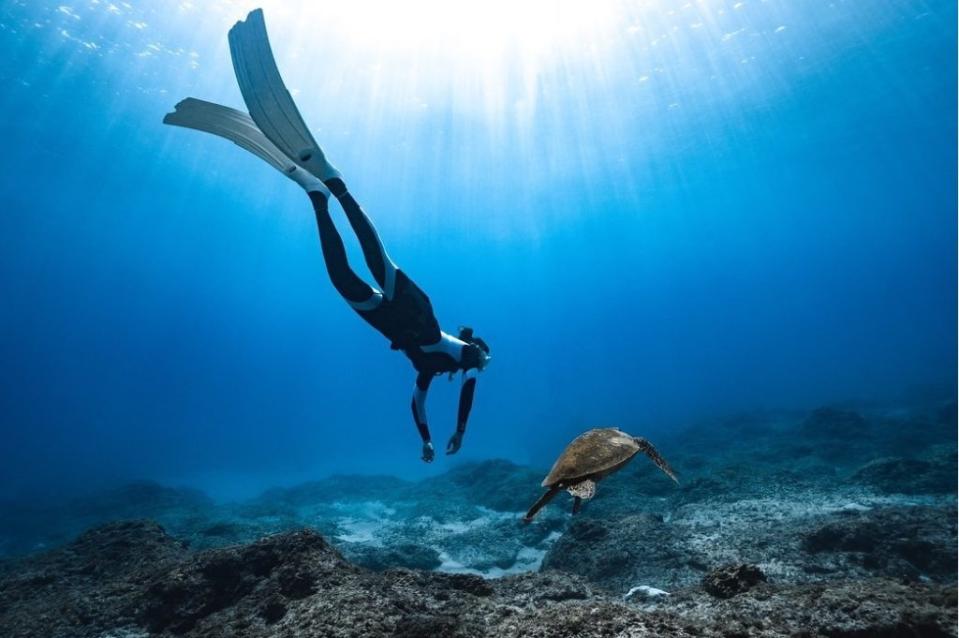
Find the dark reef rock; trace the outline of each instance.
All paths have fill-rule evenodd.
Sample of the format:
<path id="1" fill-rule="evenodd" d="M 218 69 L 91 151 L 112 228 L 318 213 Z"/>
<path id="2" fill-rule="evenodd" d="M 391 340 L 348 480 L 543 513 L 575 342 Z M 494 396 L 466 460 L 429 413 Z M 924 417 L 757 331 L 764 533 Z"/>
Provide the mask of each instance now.
<path id="1" fill-rule="evenodd" d="M 446 574 L 404 569 L 376 573 L 353 566 L 314 531 L 275 535 L 247 545 L 190 553 L 154 524 L 138 522 L 94 529 L 66 548 L 16 563 L 0 576 L 0 634 L 6 638 L 102 638 L 109 637 L 194 638 L 384 638 L 397 636 L 451 638 L 598 638 L 653 635 L 667 638 L 749 636 L 777 637 L 954 636 L 955 587 L 908 584 L 879 579 L 811 585 L 757 587 L 727 600 L 714 599 L 697 588 L 674 593 L 652 610 L 641 610 L 572 576 L 555 571 L 489 580 L 466 574 Z M 585 538 L 595 535 L 595 526 L 585 526 Z M 94 575 L 87 566 L 101 566 Z M 612 528 L 602 538 L 616 535 Z"/>
<path id="2" fill-rule="evenodd" d="M 880 458 L 867 463 L 854 473 L 852 479 L 856 482 L 874 487 L 886 493 L 917 494 L 931 493 L 938 494 L 948 494 L 956 491 L 956 456 L 954 454 L 936 457 L 931 460 L 896 458 Z"/>
<path id="3" fill-rule="evenodd" d="M 173 633 L 180 634 L 190 630 L 201 620 L 225 608 L 234 606 L 255 591 L 268 593 L 267 600 L 258 607 L 258 615 L 274 621 L 285 615 L 279 609 L 286 609 L 286 600 L 303 598 L 316 592 L 319 577 L 338 571 L 349 571 L 350 565 L 321 536 L 311 531 L 302 531 L 265 538 L 250 545 L 207 551 L 197 555 L 185 565 L 178 565 L 171 570 L 157 573 L 148 583 L 142 620 L 151 631 L 169 630 Z"/>
<path id="4" fill-rule="evenodd" d="M 518 605 L 527 605 L 540 606 L 548 603 L 575 600 L 584 600 L 594 598 L 596 591 L 588 582 L 581 578 L 572 574 L 555 571 L 547 571 L 538 574 L 534 573 L 523 574 L 496 581 L 496 592 L 502 597 L 509 600 Z"/>
<path id="5" fill-rule="evenodd" d="M 726 599 L 747 591 L 762 582 L 766 582 L 766 577 L 762 570 L 754 565 L 742 564 L 738 565 L 730 565 L 713 570 L 703 577 L 702 586 L 706 592 L 718 598 Z"/>
<path id="6" fill-rule="evenodd" d="M 646 584 L 666 590 L 677 584 L 681 574 L 688 569 L 689 555 L 680 548 L 674 527 L 655 514 L 642 513 L 613 520 L 582 518 L 575 518 L 565 533 L 548 551 L 543 562 L 543 570 L 560 570 L 579 575 L 591 582 L 622 594 L 635 585 Z"/>
<path id="7" fill-rule="evenodd" d="M 826 523 L 806 536 L 802 544 L 805 551 L 817 554 L 825 553 L 840 554 L 839 558 L 859 565 L 871 574 L 918 580 L 922 576 L 950 581 L 955 577 L 957 560 L 956 541 L 956 510 L 921 507 L 903 508 L 889 508 L 872 512 L 846 513 Z"/>
<path id="8" fill-rule="evenodd" d="M 475 596 L 484 597 L 491 595 L 494 591 L 491 581 L 472 574 L 436 574 L 432 580 L 450 589 L 468 593 Z"/>
<path id="9" fill-rule="evenodd" d="M 702 636 L 770 637 L 774 636 L 840 638 L 944 638 L 956 635 L 955 622 L 956 598 L 954 586 L 925 586 L 880 579 L 861 581 L 836 581 L 795 586 L 764 585 L 728 599 L 720 599 L 694 593 L 671 596 L 669 611 L 700 630 Z"/>
<path id="10" fill-rule="evenodd" d="M 377 571 L 395 568 L 405 568 L 430 570 L 440 566 L 442 562 L 438 552 L 432 548 L 408 543 L 398 544 L 387 547 L 375 547 L 354 543 L 350 543 L 341 547 L 345 556 L 352 562 L 363 567 Z"/>
<path id="11" fill-rule="evenodd" d="M 111 524 L 88 531 L 62 549 L 11 563 L 7 572 L 0 577 L 0 635 L 9 638 L 100 636 L 107 630 L 136 624 L 140 613 L 140 600 L 145 582 L 158 569 L 167 568 L 185 559 L 188 554 L 183 544 L 168 536 L 160 526 L 147 520 Z"/>

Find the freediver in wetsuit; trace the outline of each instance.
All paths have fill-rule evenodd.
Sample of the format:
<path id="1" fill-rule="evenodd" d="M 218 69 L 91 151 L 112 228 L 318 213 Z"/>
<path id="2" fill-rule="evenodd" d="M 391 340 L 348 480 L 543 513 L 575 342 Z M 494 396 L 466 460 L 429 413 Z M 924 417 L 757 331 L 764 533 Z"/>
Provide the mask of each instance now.
<path id="1" fill-rule="evenodd" d="M 456 427 L 446 447 L 447 455 L 459 451 L 474 397 L 477 373 L 485 368 L 490 359 L 488 345 L 468 328 L 461 328 L 457 338 L 441 331 L 428 296 L 390 259 L 372 223 L 345 186 L 341 173 L 330 164 L 307 128 L 278 71 L 271 50 L 261 9 L 254 11 L 230 30 L 229 38 L 236 77 L 250 114 L 188 97 L 163 122 L 223 136 L 264 160 L 305 189 L 315 210 L 323 255 L 330 279 L 338 292 L 362 318 L 390 340 L 392 349 L 404 351 L 417 371 L 411 406 L 414 420 L 422 440 L 422 460 L 432 462 L 435 454 L 427 421 L 426 396 L 434 376 L 463 372 Z M 328 202 L 331 194 L 339 201 L 361 246 L 364 258 L 379 288 L 369 285 L 350 268 L 343 243 L 330 216 Z"/>
<path id="2" fill-rule="evenodd" d="M 417 374 L 411 406 L 414 419 L 423 443 L 421 459 L 430 463 L 435 456 L 427 421 L 426 398 L 433 377 L 445 373 L 463 372 L 463 381 L 460 392 L 456 429 L 447 445 L 446 454 L 455 454 L 460 448 L 473 401 L 478 371 L 484 369 L 489 360 L 489 348 L 483 340 L 474 336 L 470 328 L 460 328 L 459 339 L 441 331 L 428 296 L 401 270 L 390 259 L 371 221 L 349 192 L 341 178 L 327 179 L 324 183 L 340 203 L 354 232 L 359 240 L 366 263 L 382 291 L 375 289 L 355 274 L 349 266 L 344 246 L 329 214 L 327 194 L 316 190 L 308 191 L 315 211 L 322 249 L 330 279 L 339 293 L 356 312 L 390 341 L 393 349 L 403 351 L 413 364 Z"/>

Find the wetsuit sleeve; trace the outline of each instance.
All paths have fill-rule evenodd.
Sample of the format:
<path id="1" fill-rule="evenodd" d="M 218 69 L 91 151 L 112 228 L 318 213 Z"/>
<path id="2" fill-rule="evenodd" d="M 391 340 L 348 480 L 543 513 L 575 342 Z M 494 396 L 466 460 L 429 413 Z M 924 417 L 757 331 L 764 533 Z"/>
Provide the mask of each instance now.
<path id="1" fill-rule="evenodd" d="M 472 369 L 464 373 L 464 378 L 460 393 L 458 410 L 457 425 L 457 432 L 464 433 L 472 406 L 476 384 L 476 370 Z"/>
<path id="2" fill-rule="evenodd" d="M 417 376 L 411 405 L 414 421 L 423 442 L 428 443 L 431 439 L 427 421 L 426 404 L 427 393 L 431 382 L 433 378 L 432 374 L 421 372 Z"/>

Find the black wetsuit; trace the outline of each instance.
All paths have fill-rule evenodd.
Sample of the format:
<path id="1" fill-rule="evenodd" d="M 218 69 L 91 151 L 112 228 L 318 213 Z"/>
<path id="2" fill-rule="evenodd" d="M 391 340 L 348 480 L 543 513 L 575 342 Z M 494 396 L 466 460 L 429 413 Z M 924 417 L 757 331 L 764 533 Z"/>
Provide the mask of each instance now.
<path id="1" fill-rule="evenodd" d="M 360 316 L 389 340 L 393 349 L 402 350 L 411 361 L 418 373 L 412 406 L 414 419 L 424 442 L 430 441 L 425 409 L 425 395 L 434 376 L 459 371 L 475 370 L 480 358 L 479 349 L 475 344 L 463 342 L 457 357 L 455 342 L 452 348 L 440 346 L 455 341 L 442 333 L 428 296 L 402 271 L 390 260 L 371 221 L 347 189 L 342 180 L 335 178 L 324 182 L 344 209 L 348 220 L 360 243 L 367 265 L 383 292 L 377 290 L 359 277 L 349 266 L 344 245 L 330 216 L 327 196 L 315 191 L 309 192 L 316 216 L 325 263 L 334 287 Z M 456 431 L 464 432 L 472 404 L 476 381 L 475 373 L 464 379 L 460 397 Z"/>

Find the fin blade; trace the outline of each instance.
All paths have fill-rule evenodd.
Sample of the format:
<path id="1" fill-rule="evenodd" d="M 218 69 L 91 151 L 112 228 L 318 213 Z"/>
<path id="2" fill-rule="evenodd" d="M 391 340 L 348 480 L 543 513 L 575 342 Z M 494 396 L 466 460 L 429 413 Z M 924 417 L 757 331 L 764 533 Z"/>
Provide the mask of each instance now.
<path id="1" fill-rule="evenodd" d="M 262 159 L 281 172 L 288 173 L 295 168 L 295 164 L 267 139 L 248 115 L 232 108 L 194 98 L 187 98 L 176 105 L 175 111 L 166 115 L 162 121 L 166 124 L 201 131 L 229 140 Z"/>
<path id="2" fill-rule="evenodd" d="M 322 151 L 311 134 L 281 76 L 271 49 L 262 10 L 258 9 L 249 14 L 246 20 L 236 23 L 229 33 L 230 49 L 237 81 L 252 118 L 263 133 L 289 158 L 321 179 L 341 176 L 327 161 Z"/>

